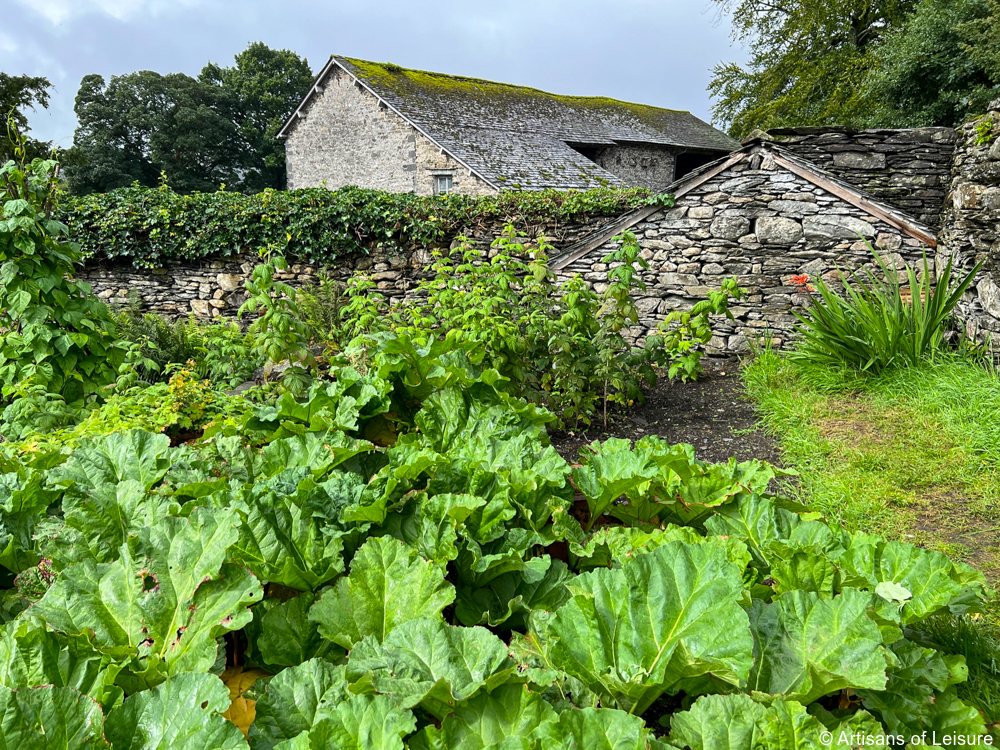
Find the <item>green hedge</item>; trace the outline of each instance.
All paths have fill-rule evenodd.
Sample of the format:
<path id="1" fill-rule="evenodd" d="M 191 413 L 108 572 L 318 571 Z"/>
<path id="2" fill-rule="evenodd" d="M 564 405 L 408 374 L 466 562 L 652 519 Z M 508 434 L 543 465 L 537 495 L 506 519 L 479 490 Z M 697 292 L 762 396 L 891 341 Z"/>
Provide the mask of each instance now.
<path id="1" fill-rule="evenodd" d="M 102 194 L 65 198 L 56 218 L 69 226 L 73 240 L 80 243 L 85 256 L 109 259 L 127 258 L 138 268 L 157 267 L 171 261 L 236 255 L 247 249 L 275 248 L 294 258 L 311 263 L 325 263 L 348 253 L 365 252 L 387 242 L 400 247 L 434 244 L 456 232 L 488 223 L 534 224 L 547 219 L 568 219 L 585 215 L 609 215 L 651 203 L 668 204 L 669 199 L 644 189 L 600 189 L 583 192 L 506 192 L 485 198 L 456 195 L 425 197 L 349 187 L 334 191 L 318 187 L 284 192 L 269 190 L 253 195 L 224 192 L 183 195 L 166 188 L 129 187 Z"/>

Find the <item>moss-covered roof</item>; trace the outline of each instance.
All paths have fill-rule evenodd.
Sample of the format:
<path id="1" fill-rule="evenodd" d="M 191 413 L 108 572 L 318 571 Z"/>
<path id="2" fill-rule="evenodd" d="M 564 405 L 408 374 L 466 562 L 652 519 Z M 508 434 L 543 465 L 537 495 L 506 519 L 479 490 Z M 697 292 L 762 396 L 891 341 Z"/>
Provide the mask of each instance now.
<path id="1" fill-rule="evenodd" d="M 688 112 L 624 102 L 608 98 L 561 96 L 530 88 L 472 78 L 407 69 L 395 65 L 334 56 L 325 71 L 326 75 L 334 66 L 345 70 L 464 164 L 498 187 L 579 189 L 622 184 L 622 180 L 575 151 L 569 144 L 595 146 L 619 143 L 642 143 L 729 153 L 739 147 L 739 143 Z"/>

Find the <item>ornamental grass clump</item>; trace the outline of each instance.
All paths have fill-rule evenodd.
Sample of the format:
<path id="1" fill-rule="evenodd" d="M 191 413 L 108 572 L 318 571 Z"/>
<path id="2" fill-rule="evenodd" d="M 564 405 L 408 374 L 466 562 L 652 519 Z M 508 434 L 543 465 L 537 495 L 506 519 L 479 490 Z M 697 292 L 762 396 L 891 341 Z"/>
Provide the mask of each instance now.
<path id="1" fill-rule="evenodd" d="M 867 269 L 853 274 L 853 280 L 842 272 L 843 293 L 833 290 L 820 278 L 815 279 L 815 290 L 818 294 L 804 314 L 796 314 L 800 322 L 797 328 L 799 338 L 791 358 L 809 363 L 852 367 L 864 373 L 875 374 L 894 367 L 911 366 L 931 358 L 944 347 L 945 323 L 981 268 L 981 262 L 960 279 L 954 275 L 952 259 L 932 279 L 925 253 L 920 276 L 910 265 L 906 267 L 907 287 L 900 284 L 900 275 L 868 244 L 881 273 L 877 274 Z"/>

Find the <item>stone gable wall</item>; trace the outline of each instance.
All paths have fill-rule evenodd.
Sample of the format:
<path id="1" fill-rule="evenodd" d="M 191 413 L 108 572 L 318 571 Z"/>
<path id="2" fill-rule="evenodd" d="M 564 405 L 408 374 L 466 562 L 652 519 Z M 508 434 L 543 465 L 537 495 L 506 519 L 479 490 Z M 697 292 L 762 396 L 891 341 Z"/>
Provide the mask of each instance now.
<path id="1" fill-rule="evenodd" d="M 672 210 L 657 213 L 633 228 L 650 268 L 639 273 L 648 288 L 636 298 L 641 322 L 630 332 L 633 338 L 645 337 L 672 310 L 687 309 L 719 286 L 724 278 L 736 276 L 749 295 L 733 306 L 734 322 L 721 315 L 713 324 L 716 335 L 707 349 L 711 355 L 746 351 L 754 341 L 770 340 L 778 347 L 786 341 L 797 320 L 793 313 L 805 306 L 809 295 L 791 279 L 802 274 L 837 281 L 839 271 L 874 265 L 873 255 L 858 233 L 873 243 L 886 260 L 898 267 L 901 262 L 911 263 L 923 256 L 920 242 L 790 172 L 760 164 L 755 166 L 744 160 L 680 198 Z M 566 266 L 563 277 L 579 273 L 598 291 L 605 289 L 608 267 L 599 260 L 615 247 L 611 242 Z"/>
<path id="2" fill-rule="evenodd" d="M 651 144 L 620 144 L 602 149 L 597 157 L 596 162 L 601 167 L 624 180 L 627 185 L 632 186 L 645 187 L 655 191 L 662 191 L 674 180 L 675 168 L 675 152 L 671 147 Z"/>
<path id="3" fill-rule="evenodd" d="M 943 263 L 951 256 L 956 266 L 969 266 L 985 260 L 983 271 L 959 307 L 969 337 L 979 341 L 992 341 L 994 346 L 1000 342 L 1000 99 L 991 104 L 988 114 L 967 123 L 958 130 L 958 139 L 950 185 L 943 215 L 943 228 L 940 234 L 939 262 Z M 978 127 L 982 127 L 988 143 L 976 144 L 979 137 Z"/>
<path id="4" fill-rule="evenodd" d="M 897 207 L 931 227 L 939 227 L 945 197 L 951 177 L 951 169 L 957 134 L 952 128 L 931 127 L 900 130 L 871 130 L 857 131 L 845 128 L 788 128 L 769 131 L 776 144 L 797 156 L 811 162 L 877 198 Z"/>
<path id="5" fill-rule="evenodd" d="M 315 96 L 303 117 L 295 125 L 286 141 L 288 183 L 289 189 L 327 185 L 331 190 L 351 184 L 395 192 L 413 192 L 419 195 L 432 195 L 434 188 L 434 173 L 444 171 L 452 173 L 454 191 L 474 195 L 495 194 L 496 190 L 453 159 L 393 111 L 382 105 L 377 98 L 357 85 L 348 74 L 341 72 L 327 76 L 322 92 Z"/>

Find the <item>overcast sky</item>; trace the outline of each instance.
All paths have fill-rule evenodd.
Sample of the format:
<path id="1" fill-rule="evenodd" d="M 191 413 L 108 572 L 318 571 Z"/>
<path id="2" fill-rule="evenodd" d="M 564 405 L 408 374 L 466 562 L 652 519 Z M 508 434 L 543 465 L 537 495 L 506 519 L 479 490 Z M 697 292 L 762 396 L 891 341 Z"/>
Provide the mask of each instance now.
<path id="1" fill-rule="evenodd" d="M 196 75 L 208 60 L 229 66 L 235 55 L 253 41 L 298 52 L 317 73 L 331 53 L 445 73 L 458 74 L 535 87 L 560 94 L 604 96 L 690 111 L 709 121 L 710 103 L 706 88 L 712 67 L 718 62 L 744 59 L 743 51 L 730 45 L 728 19 L 720 19 L 710 0 L 407 0 L 116 0 L 2 0 L 0 16 L 0 72 L 46 76 L 55 86 L 50 109 L 29 116 L 33 136 L 69 147 L 75 125 L 73 102 L 82 77 L 93 72 L 108 77 L 144 69 Z"/>

